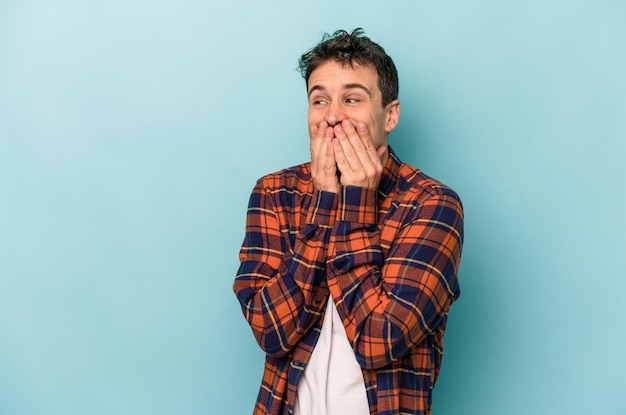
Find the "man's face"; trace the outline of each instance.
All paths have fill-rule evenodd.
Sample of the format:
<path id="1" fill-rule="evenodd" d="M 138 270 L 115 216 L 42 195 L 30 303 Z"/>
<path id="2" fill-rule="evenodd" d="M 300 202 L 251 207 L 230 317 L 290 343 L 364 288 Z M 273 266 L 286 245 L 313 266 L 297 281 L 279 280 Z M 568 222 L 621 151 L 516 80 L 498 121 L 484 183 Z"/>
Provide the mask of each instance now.
<path id="1" fill-rule="evenodd" d="M 308 83 L 309 106 L 308 115 L 309 126 L 318 125 L 325 120 L 331 127 L 348 118 L 355 126 L 359 123 L 364 123 L 368 129 L 376 148 L 387 144 L 388 133 L 396 127 L 399 117 L 399 100 L 394 100 L 383 108 L 382 103 L 382 94 L 378 85 L 378 74 L 372 66 L 350 65 L 343 65 L 333 60 L 329 60 L 323 63 L 311 73 Z"/>

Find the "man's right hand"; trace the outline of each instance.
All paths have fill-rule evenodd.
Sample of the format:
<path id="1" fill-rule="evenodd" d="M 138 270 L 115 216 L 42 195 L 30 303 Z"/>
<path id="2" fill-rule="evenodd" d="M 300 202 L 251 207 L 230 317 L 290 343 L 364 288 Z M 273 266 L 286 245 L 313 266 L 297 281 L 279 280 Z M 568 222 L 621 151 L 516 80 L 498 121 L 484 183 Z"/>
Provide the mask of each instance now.
<path id="1" fill-rule="evenodd" d="M 318 125 L 310 125 L 311 174 L 314 186 L 316 190 L 338 193 L 341 187 L 337 173 L 337 166 L 332 141 L 335 137 L 333 128 L 328 126 L 327 122 L 323 122 Z"/>

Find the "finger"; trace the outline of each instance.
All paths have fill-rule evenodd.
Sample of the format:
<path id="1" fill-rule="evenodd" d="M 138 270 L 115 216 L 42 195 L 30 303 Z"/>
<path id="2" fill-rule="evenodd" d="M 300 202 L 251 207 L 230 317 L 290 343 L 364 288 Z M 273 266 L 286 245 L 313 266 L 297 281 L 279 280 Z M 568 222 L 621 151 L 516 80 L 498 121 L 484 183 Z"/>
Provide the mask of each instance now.
<path id="1" fill-rule="evenodd" d="M 315 169 L 326 170 L 328 146 L 334 134 L 333 129 L 326 123 L 322 122 L 318 127 L 316 136 L 313 141 L 311 150 L 312 154 L 312 162 L 314 165 L 311 167 Z"/>
<path id="2" fill-rule="evenodd" d="M 352 145 L 353 152 L 346 146 L 344 140 L 344 149 L 348 162 L 356 169 L 361 169 L 369 176 L 377 174 L 382 168 L 382 163 L 387 146 L 382 145 L 377 148 L 369 132 L 368 126 L 364 123 L 355 124 L 347 120 L 342 123 L 343 134 L 347 137 L 347 141 Z M 340 133 L 335 135 L 340 137 Z"/>
<path id="3" fill-rule="evenodd" d="M 332 141 L 334 149 L 334 153 L 338 168 L 343 173 L 348 173 L 354 170 L 360 169 L 361 163 L 351 143 L 341 127 L 342 126 L 335 126 L 334 131 L 336 137 Z"/>
<path id="4" fill-rule="evenodd" d="M 342 124 L 342 129 L 353 149 L 353 154 L 350 150 L 346 150 L 346 154 L 350 163 L 356 166 L 362 166 L 366 168 L 380 164 L 380 159 L 377 155 L 375 146 L 364 123 L 359 123 L 357 128 L 353 123 L 348 120 L 344 120 Z M 351 158 L 355 156 L 358 160 Z"/>
<path id="5" fill-rule="evenodd" d="M 380 153 L 377 151 L 382 147 L 387 147 L 385 146 L 381 146 L 377 149 L 371 136 L 368 128 L 365 123 L 361 122 L 357 124 L 356 131 L 358 135 L 362 141 L 369 158 L 375 163 L 373 164 L 379 164 L 382 156 L 380 155 L 384 153 L 385 149 Z"/>
<path id="6" fill-rule="evenodd" d="M 347 161 L 353 169 L 358 169 L 368 157 L 365 152 L 365 148 L 362 142 L 358 136 L 351 123 L 344 121 L 342 124 L 335 126 L 334 131 L 337 138 L 342 148 Z"/>
<path id="7" fill-rule="evenodd" d="M 334 131 L 325 121 L 317 125 L 310 126 L 311 144 L 311 176 L 315 189 L 326 191 L 337 192 L 340 185 L 338 178 L 333 146 L 331 141 L 334 137 Z"/>
<path id="8" fill-rule="evenodd" d="M 342 174 L 346 174 L 351 171 L 350 165 L 348 163 L 341 144 L 338 138 L 333 139 L 329 148 L 332 149 L 335 162 L 338 171 Z"/>
<path id="9" fill-rule="evenodd" d="M 318 125 L 310 125 L 310 149 L 312 157 L 316 157 L 319 153 L 323 140 L 325 132 L 328 126 L 324 121 Z"/>
<path id="10" fill-rule="evenodd" d="M 337 165 L 333 145 L 331 141 L 326 141 L 326 155 L 324 167 L 326 174 L 334 176 L 337 174 Z"/>

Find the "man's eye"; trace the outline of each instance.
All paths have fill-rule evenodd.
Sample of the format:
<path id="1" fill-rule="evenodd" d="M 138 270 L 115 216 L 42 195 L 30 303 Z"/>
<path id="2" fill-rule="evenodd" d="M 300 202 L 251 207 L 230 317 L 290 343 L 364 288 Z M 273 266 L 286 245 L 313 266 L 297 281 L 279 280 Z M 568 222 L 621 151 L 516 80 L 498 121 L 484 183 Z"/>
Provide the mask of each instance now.
<path id="1" fill-rule="evenodd" d="M 361 101 L 357 98 L 347 98 L 346 101 L 346 103 L 352 104 L 360 102 Z"/>
<path id="2" fill-rule="evenodd" d="M 326 103 L 326 101 L 318 99 L 319 100 L 312 100 L 312 105 L 322 105 Z"/>

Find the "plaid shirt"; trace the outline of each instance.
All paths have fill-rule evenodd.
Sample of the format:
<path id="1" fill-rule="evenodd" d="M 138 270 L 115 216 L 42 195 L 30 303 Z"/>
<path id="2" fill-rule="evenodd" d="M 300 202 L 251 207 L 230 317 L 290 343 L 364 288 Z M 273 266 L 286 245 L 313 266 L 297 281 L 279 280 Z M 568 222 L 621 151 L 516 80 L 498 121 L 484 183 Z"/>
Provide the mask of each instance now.
<path id="1" fill-rule="evenodd" d="M 463 214 L 461 202 L 454 191 L 415 168 L 403 163 L 391 150 L 378 190 L 343 185 L 338 194 L 314 190 L 308 163 L 265 176 L 258 181 L 251 195 L 247 215 L 246 234 L 240 253 L 240 267 L 234 283 L 234 290 L 258 343 L 266 353 L 265 369 L 254 414 L 292 414 L 297 392 L 297 385 L 319 336 L 329 293 L 334 300 L 356 358 L 362 369 L 371 414 L 430 414 L 432 390 L 439 372 L 443 349 L 443 339 L 449 307 L 460 294 L 457 276 L 463 238 Z"/>

